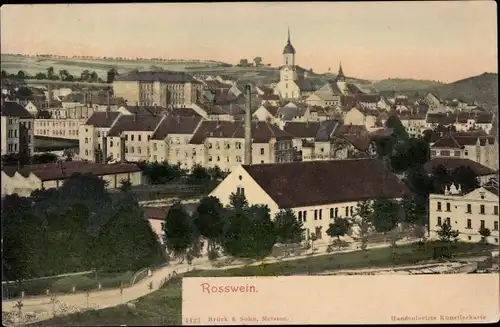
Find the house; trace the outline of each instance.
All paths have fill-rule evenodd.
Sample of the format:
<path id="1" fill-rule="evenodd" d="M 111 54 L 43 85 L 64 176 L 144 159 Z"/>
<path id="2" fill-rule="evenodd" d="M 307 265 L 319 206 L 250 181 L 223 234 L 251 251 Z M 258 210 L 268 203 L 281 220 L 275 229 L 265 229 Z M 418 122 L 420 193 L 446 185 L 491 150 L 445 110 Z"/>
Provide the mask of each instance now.
<path id="1" fill-rule="evenodd" d="M 106 146 L 104 150 L 104 158 L 108 158 L 112 161 L 122 161 L 133 162 L 148 161 L 150 158 L 150 140 L 154 132 L 162 119 L 166 117 L 135 113 L 132 115 L 120 115 L 113 123 L 106 136 Z"/>
<path id="2" fill-rule="evenodd" d="M 123 115 L 119 112 L 94 112 L 90 118 L 80 125 L 77 133 L 79 140 L 79 154 L 81 159 L 93 162 L 104 162 L 106 159 L 105 155 L 106 139 L 109 131 L 120 115 Z"/>
<path id="3" fill-rule="evenodd" d="M 30 165 L 22 167 L 8 166 L 2 168 L 2 196 L 16 193 L 22 196 L 29 196 L 35 189 L 42 189 L 57 188 L 63 184 L 65 180 L 69 178 L 75 173 L 85 174 L 90 173 L 101 178 L 107 182 L 107 188 L 119 188 L 122 180 L 130 180 L 132 185 L 142 185 L 142 170 L 133 164 L 104 164 L 88 163 L 80 161 L 71 161 L 46 164 Z"/>
<path id="4" fill-rule="evenodd" d="M 279 109 L 279 107 L 278 106 L 274 106 L 267 102 L 263 104 L 251 115 L 256 119 L 260 121 L 265 121 L 273 123 Z"/>
<path id="5" fill-rule="evenodd" d="M 463 158 L 439 157 L 435 157 L 437 158 L 432 158 L 427 162 L 423 166 L 424 170 L 427 174 L 431 174 L 437 167 L 442 166 L 446 168 L 450 172 L 459 167 L 467 167 L 471 168 L 478 177 L 481 184 L 485 183 L 498 174 L 494 170 L 469 159 Z"/>
<path id="6" fill-rule="evenodd" d="M 285 105 L 280 107 L 277 111 L 275 117 L 275 122 L 282 128 L 286 122 L 300 121 L 304 122 L 310 120 L 310 111 L 307 105 L 302 103 L 294 102 L 290 102 Z"/>
<path id="7" fill-rule="evenodd" d="M 414 137 L 418 137 L 422 135 L 423 130 L 425 130 L 427 126 L 426 124 L 426 120 L 425 115 L 406 114 L 404 115 L 400 115 L 399 118 L 402 124 L 405 128 L 409 136 Z"/>
<path id="8" fill-rule="evenodd" d="M 16 102 L 6 101 L 2 97 L 1 110 L 1 155 L 20 153 L 24 153 L 29 156 L 34 153 L 34 117 L 20 104 Z"/>
<path id="9" fill-rule="evenodd" d="M 246 146 L 245 139 L 244 126 L 244 122 L 212 121 L 203 121 L 196 131 L 185 150 L 191 153 L 196 163 L 208 168 L 212 168 L 217 166 L 224 171 L 230 171 L 242 164 L 246 164 L 244 155 Z M 278 163 L 291 162 L 293 158 L 293 147 L 292 142 L 293 136 L 273 125 L 266 122 L 258 121 L 251 122 L 252 146 L 252 162 L 259 163 Z M 190 156 L 187 160 L 193 160 Z"/>
<path id="10" fill-rule="evenodd" d="M 281 209 L 292 209 L 305 228 L 305 235 L 307 240 L 313 232 L 320 242 L 328 242 L 327 229 L 336 217 L 354 217 L 358 202 L 363 200 L 388 199 L 399 199 L 410 195 L 408 188 L 377 159 L 354 159 L 346 160 L 297 162 L 281 164 L 267 164 L 245 165 L 240 166 L 234 170 L 209 194 L 218 198 L 223 205 L 229 205 L 231 193 L 244 194 L 250 205 L 268 205 L 272 218 Z"/>
<path id="11" fill-rule="evenodd" d="M 341 104 L 341 100 L 342 92 L 339 88 L 336 81 L 330 81 L 308 97 L 305 101 L 308 105 L 313 106 L 319 106 L 324 108 L 330 106 L 338 106 Z"/>
<path id="12" fill-rule="evenodd" d="M 307 121 L 305 122 L 291 122 L 289 121 L 284 123 L 283 128 L 284 131 L 293 136 L 293 147 L 296 153 L 302 153 L 302 147 L 304 144 L 304 140 L 307 143 L 312 143 L 313 144 L 319 128 L 320 126 L 320 122 Z M 300 160 L 302 160 L 302 156 L 300 156 Z"/>
<path id="13" fill-rule="evenodd" d="M 440 107 L 443 103 L 443 102 L 435 93 L 431 92 L 430 92 L 426 94 L 427 95 L 423 98 L 423 102 L 424 102 L 431 108 L 429 109 L 434 109 Z"/>
<path id="14" fill-rule="evenodd" d="M 46 119 L 42 118 L 34 119 L 34 135 L 37 136 L 65 139 L 79 140 L 79 130 L 81 125 L 85 123 L 86 119 L 84 118 L 48 118 Z"/>
<path id="15" fill-rule="evenodd" d="M 280 99 L 278 95 L 272 94 L 264 94 L 259 97 L 261 100 L 261 104 L 263 104 L 268 103 L 274 106 L 279 106 L 280 103 Z"/>
<path id="16" fill-rule="evenodd" d="M 343 120 L 345 125 L 361 125 L 366 127 L 369 131 L 378 129 L 379 128 L 376 123 L 377 117 L 380 113 L 376 110 L 364 109 L 359 106 L 358 107 L 354 107 L 349 110 L 345 115 Z"/>
<path id="17" fill-rule="evenodd" d="M 456 158 L 463 158 L 472 160 L 493 170 L 498 170 L 498 144 L 493 136 L 485 136 L 469 133 L 465 134 L 451 133 L 436 141 L 436 142 L 431 145 L 431 158 L 447 157 Z"/>
<path id="18" fill-rule="evenodd" d="M 459 241 L 476 243 L 481 241 L 482 237 L 478 230 L 485 228 L 489 229 L 491 234 L 485 240 L 492 244 L 499 244 L 499 192 L 497 179 L 492 179 L 486 184 L 466 194 L 462 194 L 460 188 L 452 185 L 446 190 L 445 194 L 430 194 L 429 199 L 429 237 L 433 239 L 439 239 L 438 232 L 443 223 L 449 224 L 453 230 L 459 230 Z"/>
<path id="19" fill-rule="evenodd" d="M 170 163 L 181 163 L 184 169 L 191 169 L 195 162 L 195 155 L 193 151 L 189 151 L 188 145 L 197 129 L 200 125 L 202 121 L 201 117 L 165 116 L 155 129 L 150 141 L 150 156 L 148 160 L 151 162 L 162 162 L 166 161 Z"/>

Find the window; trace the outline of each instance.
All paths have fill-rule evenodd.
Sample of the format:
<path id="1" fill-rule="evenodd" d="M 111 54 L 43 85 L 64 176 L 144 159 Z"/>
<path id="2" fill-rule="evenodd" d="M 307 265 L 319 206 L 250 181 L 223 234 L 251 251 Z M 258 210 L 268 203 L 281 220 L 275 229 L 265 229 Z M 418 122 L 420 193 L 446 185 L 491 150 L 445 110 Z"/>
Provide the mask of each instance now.
<path id="1" fill-rule="evenodd" d="M 437 202 L 437 211 L 441 211 L 442 210 L 441 203 L 442 202 Z"/>
<path id="2" fill-rule="evenodd" d="M 492 228 L 496 231 L 498 231 L 499 227 L 499 222 L 498 221 L 494 221 L 494 228 Z"/>
<path id="3" fill-rule="evenodd" d="M 264 155 L 265 151 L 265 149 L 263 148 L 260 149 L 260 154 L 263 155 Z"/>
<path id="4" fill-rule="evenodd" d="M 354 208 L 352 205 L 350 208 L 350 216 L 353 217 L 354 215 Z"/>
<path id="5" fill-rule="evenodd" d="M 155 161 L 157 161 L 157 157 L 155 154 L 153 157 L 154 162 Z"/>
<path id="6" fill-rule="evenodd" d="M 220 161 L 220 157 L 218 155 L 217 157 L 217 161 L 219 162 Z"/>
<path id="7" fill-rule="evenodd" d="M 301 221 L 302 219 L 302 211 L 299 211 L 298 214 L 298 220 Z"/>
<path id="8" fill-rule="evenodd" d="M 498 243 L 499 239 L 498 241 L 498 238 L 493 239 L 495 240 L 495 243 Z"/>
<path id="9" fill-rule="evenodd" d="M 141 139 L 141 135 L 138 135 L 138 140 L 140 143 Z"/>
<path id="10" fill-rule="evenodd" d="M 471 241 L 472 237 L 470 236 L 468 236 L 468 240 Z"/>
<path id="11" fill-rule="evenodd" d="M 319 219 L 322 220 L 322 209 L 319 209 Z"/>
<path id="12" fill-rule="evenodd" d="M 242 162 L 242 160 L 241 156 L 236 156 L 236 162 L 240 162 L 238 163 Z"/>
<path id="13" fill-rule="evenodd" d="M 330 208 L 330 218 L 334 218 L 334 208 Z"/>
<path id="14" fill-rule="evenodd" d="M 211 162 L 212 160 L 212 156 L 209 156 L 208 161 Z"/>
<path id="15" fill-rule="evenodd" d="M 244 196 L 245 195 L 244 192 L 244 188 L 242 187 L 237 187 L 237 193 L 235 194 L 240 195 Z"/>
<path id="16" fill-rule="evenodd" d="M 261 164 L 265 163 L 264 162 L 264 160 L 261 160 Z"/>
<path id="17" fill-rule="evenodd" d="M 125 140 L 128 141 L 128 134 L 125 135 Z"/>
<path id="18" fill-rule="evenodd" d="M 161 225 L 161 229 L 164 230 L 165 229 L 165 225 L 162 221 Z"/>
<path id="19" fill-rule="evenodd" d="M 467 219 L 467 227 L 465 228 L 469 229 L 472 229 L 472 226 L 471 219 Z"/>
<path id="20" fill-rule="evenodd" d="M 468 151 L 466 149 L 464 152 L 465 156 L 468 156 Z"/>
<path id="21" fill-rule="evenodd" d="M 446 211 L 449 212 L 451 211 L 451 204 L 450 203 L 446 203 Z"/>
<path id="22" fill-rule="evenodd" d="M 130 147 L 130 152 L 133 153 L 134 153 L 134 147 Z"/>
<path id="23" fill-rule="evenodd" d="M 88 150 L 85 150 L 85 154 L 87 157 L 88 153 Z"/>
<path id="24" fill-rule="evenodd" d="M 85 143 L 88 143 L 88 138 L 85 138 Z"/>
<path id="25" fill-rule="evenodd" d="M 335 212 L 334 216 L 337 217 L 338 217 L 338 208 L 335 208 Z"/>
<path id="26" fill-rule="evenodd" d="M 236 142 L 235 147 L 236 145 L 236 149 L 241 149 L 241 142 Z"/>
<path id="27" fill-rule="evenodd" d="M 153 143 L 153 150 L 156 151 L 157 149 L 157 143 Z"/>
<path id="28" fill-rule="evenodd" d="M 442 221 L 441 217 L 437 217 L 437 225 L 440 226 L 442 225 Z"/>
<path id="29" fill-rule="evenodd" d="M 480 220 L 480 228 L 483 229 L 485 228 L 485 220 Z"/>
<path id="30" fill-rule="evenodd" d="M 131 141 L 134 141 L 134 135 L 132 133 L 131 137 Z"/>
<path id="31" fill-rule="evenodd" d="M 451 226 L 451 220 L 448 216 L 446 219 L 446 224 L 449 226 Z"/>
<path id="32" fill-rule="evenodd" d="M 128 147 L 125 147 L 125 153 L 128 153 L 129 152 Z"/>
<path id="33" fill-rule="evenodd" d="M 345 207 L 345 216 L 348 217 L 349 215 L 349 207 Z"/>
<path id="34" fill-rule="evenodd" d="M 137 151 L 140 155 L 141 153 L 141 148 L 139 147 L 137 147 Z"/>
<path id="35" fill-rule="evenodd" d="M 458 157 L 460 156 L 460 151 L 454 151 L 454 155 Z"/>
<path id="36" fill-rule="evenodd" d="M 480 205 L 480 214 L 483 214 L 484 216 L 485 212 L 485 205 Z"/>
<path id="37" fill-rule="evenodd" d="M 307 220 L 307 211 L 303 211 L 303 222 L 306 222 Z"/>
<path id="38" fill-rule="evenodd" d="M 149 134 L 147 137 L 148 142 L 149 141 L 150 141 L 151 136 Z"/>
<path id="39" fill-rule="evenodd" d="M 97 132 L 97 137 L 100 137 L 101 135 L 100 131 Z"/>
<path id="40" fill-rule="evenodd" d="M 471 204 L 467 204 L 467 209 L 466 213 L 471 213 L 472 212 L 471 208 Z"/>
<path id="41" fill-rule="evenodd" d="M 314 210 L 314 220 L 317 220 L 318 216 L 318 210 Z"/>
<path id="42" fill-rule="evenodd" d="M 498 211 L 499 207 L 498 206 L 494 206 L 494 215 L 498 215 L 497 216 L 499 215 L 499 209 Z"/>

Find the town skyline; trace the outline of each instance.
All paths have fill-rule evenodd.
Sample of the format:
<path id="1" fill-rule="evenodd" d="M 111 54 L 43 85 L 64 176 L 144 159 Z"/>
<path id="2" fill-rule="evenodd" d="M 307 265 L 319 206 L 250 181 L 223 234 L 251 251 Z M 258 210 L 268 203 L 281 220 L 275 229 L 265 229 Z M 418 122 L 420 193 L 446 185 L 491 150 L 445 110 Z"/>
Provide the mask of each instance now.
<path id="1" fill-rule="evenodd" d="M 41 54 L 138 57 L 159 57 L 175 59 L 187 59 L 214 60 L 235 64 L 244 58 L 250 61 L 258 55 L 273 66 L 279 66 L 289 27 L 291 32 L 291 40 L 297 52 L 296 61 L 298 65 L 319 73 L 330 71 L 335 74 L 341 61 L 346 75 L 371 80 L 390 78 L 404 78 L 425 79 L 451 82 L 486 72 L 498 72 L 497 57 L 496 10 L 492 10 L 495 3 L 490 1 L 410 2 L 408 3 L 305 3 L 131 4 L 46 5 L 3 5 L 1 13 L 2 53 Z M 23 20 L 23 29 L 10 29 L 19 19 Z M 39 17 L 49 17 L 50 24 L 39 24 Z M 169 19 L 165 22 L 164 11 L 170 12 Z M 317 9 L 310 14 L 311 4 Z M 338 14 L 332 19 L 332 10 Z M 231 17 L 225 17 L 227 12 L 231 12 Z"/>

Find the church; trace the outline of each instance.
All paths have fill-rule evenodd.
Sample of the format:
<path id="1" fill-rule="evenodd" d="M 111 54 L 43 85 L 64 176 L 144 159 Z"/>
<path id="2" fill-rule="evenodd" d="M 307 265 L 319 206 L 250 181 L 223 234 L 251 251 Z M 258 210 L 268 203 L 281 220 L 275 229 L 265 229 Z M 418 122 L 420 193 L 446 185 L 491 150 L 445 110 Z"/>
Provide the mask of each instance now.
<path id="1" fill-rule="evenodd" d="M 307 72 L 304 68 L 295 65 L 295 57 L 296 51 L 291 43 L 290 36 L 290 32 L 288 29 L 288 40 L 283 50 L 283 62 L 279 69 L 280 75 L 280 79 L 274 89 L 274 94 L 279 95 L 282 100 L 303 100 L 312 94 L 315 90 L 313 83 L 308 79 Z"/>

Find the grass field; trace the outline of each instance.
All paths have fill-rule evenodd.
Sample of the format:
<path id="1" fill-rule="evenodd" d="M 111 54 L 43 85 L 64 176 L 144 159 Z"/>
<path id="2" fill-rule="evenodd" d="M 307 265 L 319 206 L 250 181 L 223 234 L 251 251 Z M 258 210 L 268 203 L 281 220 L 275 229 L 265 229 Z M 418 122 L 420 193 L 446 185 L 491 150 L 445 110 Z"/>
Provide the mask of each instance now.
<path id="1" fill-rule="evenodd" d="M 424 246 L 419 246 L 415 244 L 398 247 L 396 259 L 392 259 L 392 249 L 388 248 L 371 249 L 365 252 L 360 251 L 319 256 L 284 262 L 214 271 L 193 271 L 186 273 L 182 277 L 199 276 L 268 276 L 281 275 L 279 276 L 313 274 L 328 270 L 357 268 L 386 267 L 395 265 L 412 264 L 427 262 L 432 262 L 433 250 L 437 243 L 429 243 Z M 129 325 L 181 325 L 181 278 L 177 279 L 161 289 L 139 299 L 134 302 L 136 308 L 131 308 L 125 305 L 99 310 L 93 310 L 55 318 L 30 325 L 31 326 L 107 326 L 124 324 Z M 453 248 L 454 257 L 471 256 L 475 254 L 485 254 L 496 246 L 465 243 L 456 243 Z"/>

